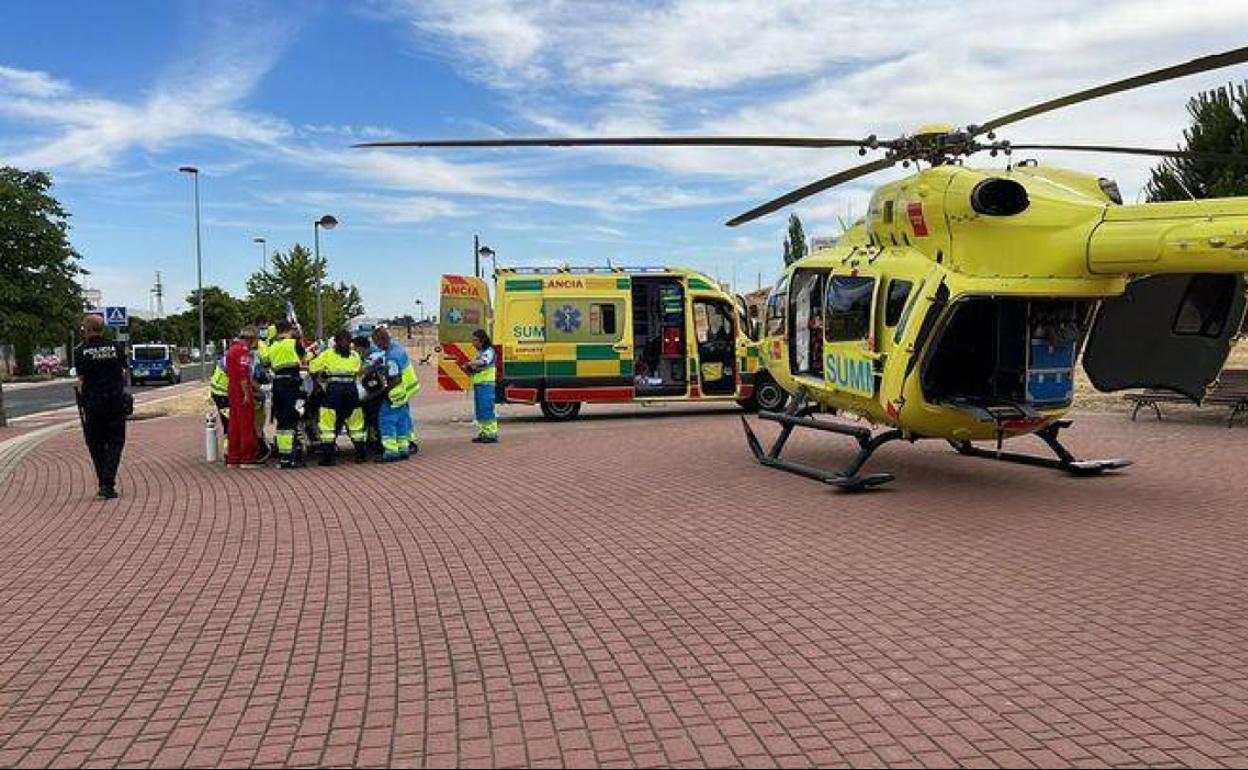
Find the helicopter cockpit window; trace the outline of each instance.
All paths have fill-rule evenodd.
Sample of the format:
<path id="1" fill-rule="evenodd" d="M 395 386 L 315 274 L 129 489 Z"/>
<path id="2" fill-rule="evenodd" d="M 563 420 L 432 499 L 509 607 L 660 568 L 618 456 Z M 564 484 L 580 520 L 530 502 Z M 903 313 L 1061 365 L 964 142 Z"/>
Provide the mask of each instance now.
<path id="1" fill-rule="evenodd" d="M 1191 277 L 1173 324 L 1173 332 L 1177 335 L 1195 335 L 1212 338 L 1220 337 L 1227 320 L 1234 295 L 1234 285 L 1235 279 L 1234 275 L 1198 274 Z"/>
<path id="2" fill-rule="evenodd" d="M 891 328 L 896 327 L 899 323 L 909 295 L 913 286 L 913 282 L 906 280 L 895 279 L 890 282 L 885 310 L 885 326 Z"/>
<path id="3" fill-rule="evenodd" d="M 852 341 L 866 339 L 870 333 L 870 316 L 875 284 L 875 278 L 852 276 L 832 276 L 828 282 L 826 308 L 825 341 L 830 342 Z"/>

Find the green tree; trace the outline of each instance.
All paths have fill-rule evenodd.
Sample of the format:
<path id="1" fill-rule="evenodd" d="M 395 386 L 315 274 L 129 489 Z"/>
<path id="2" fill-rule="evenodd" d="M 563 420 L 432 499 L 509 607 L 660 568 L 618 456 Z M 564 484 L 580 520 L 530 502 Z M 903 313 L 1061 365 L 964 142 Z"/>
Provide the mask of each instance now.
<path id="1" fill-rule="evenodd" d="M 326 308 L 334 307 L 334 324 L 330 325 L 330 316 L 326 314 L 326 330 L 335 330 L 344 328 L 347 321 L 356 316 L 363 315 L 365 310 L 360 292 L 356 286 L 339 282 L 335 287 L 326 287 L 327 293 L 324 298 Z"/>
<path id="2" fill-rule="evenodd" d="M 323 257 L 318 261 L 307 248 L 296 243 L 288 252 L 276 250 L 271 254 L 270 267 L 252 274 L 247 283 L 247 304 L 253 315 L 261 314 L 271 319 L 285 318 L 287 301 L 292 303 L 299 320 L 304 323 L 315 318 L 316 287 L 325 270 L 325 261 Z"/>
<path id="3" fill-rule="evenodd" d="M 198 319 L 197 310 L 191 310 L 157 319 L 145 320 L 133 317 L 130 320 L 129 333 L 131 342 L 136 343 L 157 342 L 189 347 L 198 345 Z"/>
<path id="4" fill-rule="evenodd" d="M 81 272 L 78 262 L 80 256 L 71 246 L 68 236 L 68 213 L 50 193 L 52 178 L 44 172 L 29 172 L 10 167 L 0 167 L 0 323 L 0 340 L 14 344 L 19 375 L 30 373 L 34 348 L 40 344 L 65 342 L 77 327 L 83 310 L 81 289 L 76 280 Z"/>
<path id="5" fill-rule="evenodd" d="M 207 340 L 231 340 L 239 333 L 245 322 L 243 303 L 218 286 L 206 286 L 204 290 L 204 317 L 205 335 Z M 194 320 L 194 327 L 198 336 L 198 291 L 193 289 L 187 298 L 188 313 Z"/>
<path id="6" fill-rule="evenodd" d="M 790 215 L 788 233 L 784 245 L 784 258 L 786 266 L 791 264 L 805 257 L 807 253 L 807 242 L 803 226 L 799 217 L 795 213 Z"/>
<path id="7" fill-rule="evenodd" d="M 1188 102 L 1187 108 L 1192 120 L 1190 127 L 1184 130 L 1184 149 L 1189 151 L 1248 155 L 1248 83 L 1228 85 L 1211 91 L 1199 93 Z M 1188 191 L 1198 198 L 1248 195 L 1248 164 L 1198 160 L 1189 158 L 1166 159 L 1153 170 L 1145 191 L 1150 201 L 1189 200 Z"/>
<path id="8" fill-rule="evenodd" d="M 329 334 L 344 326 L 347 319 L 365 312 L 358 287 L 340 282 L 336 285 L 325 283 L 326 261 L 323 256 L 318 261 L 306 247 L 296 243 L 288 252 L 273 252 L 270 268 L 255 273 L 248 279 L 246 307 L 248 317 L 259 314 L 271 319 L 285 318 L 287 301 L 292 304 L 296 314 L 306 333 L 315 333 L 316 299 L 319 285 L 321 296 L 325 331 Z"/>
<path id="9" fill-rule="evenodd" d="M 163 341 L 159 333 L 160 325 L 163 319 L 158 319 L 146 320 L 135 317 L 130 319 L 129 328 L 130 339 L 133 344 Z"/>

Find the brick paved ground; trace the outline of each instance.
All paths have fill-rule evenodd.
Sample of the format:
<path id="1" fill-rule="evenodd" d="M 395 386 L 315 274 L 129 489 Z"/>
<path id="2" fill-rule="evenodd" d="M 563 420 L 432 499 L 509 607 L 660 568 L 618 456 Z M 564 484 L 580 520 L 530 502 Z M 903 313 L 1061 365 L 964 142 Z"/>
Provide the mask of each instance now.
<path id="1" fill-rule="evenodd" d="M 1090 416 L 1070 436 L 1078 449 L 1134 456 L 1138 465 L 1117 477 L 1074 481 L 1046 471 L 958 457 L 942 446 L 888 447 L 874 466 L 899 474 L 893 488 L 853 497 L 752 464 L 732 413 L 674 416 L 672 410 L 553 426 L 528 419 L 504 424 L 504 445 L 478 448 L 448 418 L 463 402 L 429 399 L 428 413 L 438 415 L 421 458 L 404 465 L 231 472 L 202 464 L 200 423 L 192 417 L 149 421 L 133 426 L 118 502 L 94 502 L 85 452 L 76 433 L 59 434 L 30 453 L 0 487 L 0 765 L 677 765 L 1243 765 L 1248 758 L 1248 571 L 1245 564 L 1248 431 Z M 794 459 L 847 459 L 848 449 L 822 438 L 796 441 Z M 464 479 L 483 472 L 487 501 L 474 501 Z"/>

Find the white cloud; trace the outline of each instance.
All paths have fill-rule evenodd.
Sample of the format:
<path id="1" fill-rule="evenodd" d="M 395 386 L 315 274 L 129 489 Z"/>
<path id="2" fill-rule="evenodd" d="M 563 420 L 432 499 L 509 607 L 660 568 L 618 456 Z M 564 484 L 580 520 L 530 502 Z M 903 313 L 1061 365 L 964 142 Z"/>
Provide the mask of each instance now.
<path id="1" fill-rule="evenodd" d="M 443 55 L 462 72 L 498 88 L 510 110 L 498 122 L 543 132 L 579 135 L 670 133 L 888 136 L 934 120 L 965 124 L 1047 97 L 1240 44 L 1247 12 L 1241 0 L 1128 2 L 1064 0 L 1003 10 L 987 0 L 972 0 L 953 9 L 943 4 L 827 2 L 823 0 L 679 0 L 640 4 L 520 0 L 376 0 L 410 30 L 415 46 Z M 3 160 L 22 165 L 97 172 L 113 171 L 136 153 L 201 147 L 204 141 L 227 143 L 242 161 L 262 173 L 274 164 L 318 175 L 317 186 L 341 181 L 343 197 L 385 225 L 460 217 L 487 201 L 584 209 L 608 219 L 679 207 L 716 206 L 726 215 L 861 160 L 853 151 L 693 148 L 503 151 L 463 154 L 343 149 L 347 140 L 394 137 L 392 127 L 321 123 L 293 125 L 248 103 L 295 32 L 262 19 L 223 15 L 206 25 L 207 33 L 183 60 L 132 101 L 86 94 L 47 72 L 0 67 L 0 115 L 34 126 L 34 134 L 0 146 Z M 1242 68 L 1163 85 L 1029 121 L 1008 132 L 1013 140 L 1174 145 L 1187 118 L 1182 106 L 1193 90 L 1244 75 Z M 1042 158 L 1119 177 L 1125 195 L 1134 196 L 1151 163 L 1145 160 L 1046 153 Z M 860 208 L 879 176 L 807 201 L 798 210 L 831 226 L 847 208 Z M 496 134 L 497 128 L 473 125 L 469 132 Z"/>
<path id="2" fill-rule="evenodd" d="M 448 41 L 462 60 L 479 64 L 489 69 L 482 72 L 482 76 L 499 78 L 501 72 L 508 77 L 541 77 L 541 71 L 535 65 L 535 59 L 551 39 L 549 33 L 559 31 L 544 25 L 545 20 L 536 5 L 505 0 L 482 0 L 466 5 L 453 2 L 425 2 L 421 0 L 401 0 L 396 6 L 415 17 L 412 23 L 415 31 L 431 38 L 428 42 Z"/>
<path id="3" fill-rule="evenodd" d="M 319 211 L 331 208 L 345 224 L 350 220 L 353 227 L 358 227 L 360 222 L 381 223 L 385 225 L 411 225 L 435 219 L 461 217 L 468 213 L 463 206 L 449 199 L 430 196 L 386 195 L 367 193 L 351 193 L 321 191 L 265 193 L 260 195 L 261 200 L 274 205 Z"/>
<path id="4" fill-rule="evenodd" d="M 1002 8 L 999 3 L 977 0 L 956 6 L 890 1 L 870 4 L 795 0 L 750 3 L 727 0 L 675 0 L 655 4 L 583 3 L 542 0 L 493 1 L 484 9 L 451 0 L 390 3 L 389 10 L 417 30 L 417 43 L 433 49 L 510 98 L 516 112 L 540 134 L 599 135 L 698 133 L 840 136 L 895 135 L 934 121 L 966 125 L 1033 102 L 1242 44 L 1248 10 L 1241 0 L 1159 0 L 1155 2 L 1062 0 Z M 621 164 L 674 175 L 673 186 L 693 176 L 731 182 L 748 196 L 764 198 L 860 161 L 852 151 L 650 148 L 543 151 L 573 156 L 567 164 Z M 1007 132 L 1016 141 L 1114 143 L 1174 147 L 1186 122 L 1185 103 L 1193 91 L 1245 76 L 1242 67 L 1160 85 L 1028 121 Z M 1042 159 L 1116 176 L 1130 196 L 1144 182 L 1151 161 L 1112 156 L 1044 154 Z"/>
<path id="5" fill-rule="evenodd" d="M 249 96 L 283 50 L 291 32 L 263 19 L 223 16 L 211 22 L 196 48 L 156 83 L 152 91 L 139 101 L 127 102 L 82 94 L 66 83 L 39 71 L 0 68 L 0 115 L 33 123 L 45 132 L 41 140 L 8 155 L 6 162 L 38 168 L 101 170 L 112 168 L 133 149 L 157 150 L 179 141 L 211 139 L 241 144 L 272 144 L 290 135 L 291 128 L 279 118 L 243 110 L 237 105 Z"/>
<path id="6" fill-rule="evenodd" d="M 66 92 L 69 88 L 67 84 L 42 71 L 24 70 L 10 67 L 0 66 L 0 92 L 22 97 L 49 98 Z"/>

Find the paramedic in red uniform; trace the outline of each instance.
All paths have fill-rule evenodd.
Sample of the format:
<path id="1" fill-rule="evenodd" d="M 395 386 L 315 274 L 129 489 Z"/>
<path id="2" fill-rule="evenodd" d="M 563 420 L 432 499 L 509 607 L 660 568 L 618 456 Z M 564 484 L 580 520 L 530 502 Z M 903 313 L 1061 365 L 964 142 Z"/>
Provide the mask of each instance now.
<path id="1" fill-rule="evenodd" d="M 255 419 L 251 350 L 255 341 L 255 331 L 245 328 L 226 353 L 226 368 L 231 417 L 228 429 L 228 446 L 226 464 L 235 466 L 256 463 L 258 449 Z"/>

